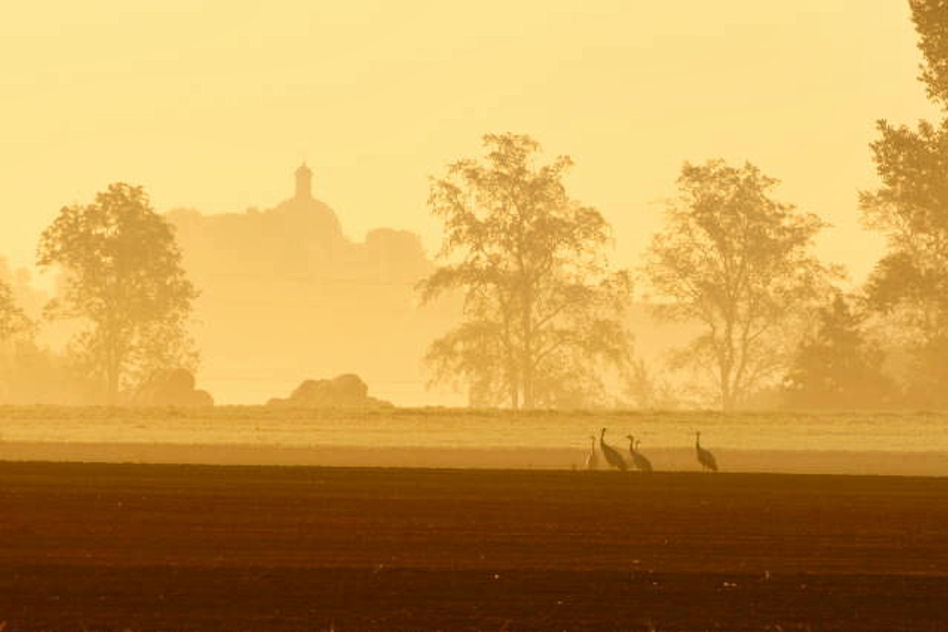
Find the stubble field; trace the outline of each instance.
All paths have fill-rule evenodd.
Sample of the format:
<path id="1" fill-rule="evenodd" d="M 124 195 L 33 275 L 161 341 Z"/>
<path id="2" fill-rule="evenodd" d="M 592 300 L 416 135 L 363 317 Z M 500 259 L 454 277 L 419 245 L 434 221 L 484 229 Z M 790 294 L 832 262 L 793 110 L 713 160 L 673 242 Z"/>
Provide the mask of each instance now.
<path id="1" fill-rule="evenodd" d="M 731 472 L 760 472 L 948 476 L 948 414 L 924 412 L 763 412 L 726 415 L 714 412 L 511 412 L 432 408 L 357 411 L 276 409 L 264 407 L 218 407 L 209 410 L 27 407 L 0 407 L 0 460 L 339 466 L 531 469 L 581 469 L 593 435 L 608 426 L 607 441 L 624 453 L 628 447 L 627 434 L 634 434 L 658 471 L 695 471 L 694 432 L 701 429 L 704 444 L 713 450 L 724 470 Z"/>

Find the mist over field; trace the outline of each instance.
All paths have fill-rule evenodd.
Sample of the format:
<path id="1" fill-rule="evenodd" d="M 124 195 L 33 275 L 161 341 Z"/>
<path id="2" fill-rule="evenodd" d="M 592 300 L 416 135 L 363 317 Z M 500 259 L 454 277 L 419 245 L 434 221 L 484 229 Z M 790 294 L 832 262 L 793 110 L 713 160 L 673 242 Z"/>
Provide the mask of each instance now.
<path id="1" fill-rule="evenodd" d="M 672 0 L 664 2 L 549 0 L 274 2 L 57 0 L 5 4 L 0 29 L 0 480 L 0 631 L 535 632 L 945 632 L 948 588 L 948 0 Z"/>
<path id="2" fill-rule="evenodd" d="M 606 442 L 628 456 L 628 433 L 639 439 L 638 453 L 646 455 L 655 471 L 700 471 L 694 456 L 694 431 L 701 428 L 721 467 L 731 472 L 830 474 L 948 475 L 948 439 L 940 430 L 946 422 L 945 413 L 801 412 L 794 413 L 636 412 L 523 412 L 438 409 L 319 410 L 227 406 L 205 409 L 0 407 L 0 459 L 145 463 L 204 463 L 258 465 L 316 465 L 358 467 L 470 468 L 586 470 L 590 439 L 607 426 Z"/>
<path id="3" fill-rule="evenodd" d="M 142 62 L 162 48 L 154 39 L 183 8 L 166 7 L 152 28 L 137 8 L 119 12 L 125 35 L 103 26 L 108 6 L 56 13 L 66 43 L 86 24 L 105 41 L 126 42 L 133 71 L 115 68 L 97 47 L 72 47 L 71 89 L 91 95 L 73 109 L 35 109 L 56 120 L 77 116 L 95 131 L 102 153 L 89 156 L 79 135 L 43 136 L 34 149 L 72 159 L 38 168 L 33 150 L 23 150 L 7 203 L 19 222 L 0 247 L 0 402 L 9 404 L 158 406 L 259 405 L 287 400 L 310 407 L 359 407 L 348 394 L 328 395 L 332 381 L 353 374 L 378 404 L 557 410 L 941 410 L 946 406 L 943 228 L 938 110 L 944 99 L 940 5 L 814 3 L 766 9 L 736 0 L 713 9 L 653 9 L 641 15 L 619 5 L 545 14 L 547 27 L 518 39 L 504 32 L 480 63 L 468 56 L 499 6 L 466 18 L 456 57 L 439 45 L 445 34 L 411 21 L 420 48 L 416 53 L 368 35 L 409 16 L 448 19 L 432 7 L 328 9 L 290 27 L 286 16 L 206 7 L 186 19 L 179 69 Z M 434 67 L 457 65 L 438 82 L 411 82 L 373 116 L 354 105 L 392 94 L 391 75 L 357 72 L 375 64 L 379 45 L 404 78 L 429 77 Z M 149 103 L 108 98 L 92 79 L 105 69 L 168 88 Z M 226 65 L 197 43 L 198 31 L 227 33 L 250 20 L 270 43 L 251 64 L 238 40 L 221 34 Z M 212 94 L 242 94 L 266 70 L 289 81 L 289 109 L 263 97 L 224 109 Z M 445 104 L 492 94 L 516 79 L 522 104 L 500 100 L 478 115 L 442 119 Z M 6 26 L 26 52 L 47 32 L 36 11 L 23 9 Z M 153 141 L 146 160 L 122 129 L 135 124 Z M 174 101 L 178 72 L 206 91 Z M 19 73 L 56 66 L 47 55 L 24 55 Z M 23 113 L 46 93 L 23 89 L 10 102 Z M 168 133 L 190 111 L 191 142 Z M 269 142 L 253 124 L 221 137 L 236 122 L 267 120 Z M 187 149 L 203 137 L 217 160 Z M 127 110 L 132 119 L 92 116 L 96 102 L 103 113 Z M 337 83 L 345 64 L 365 80 Z M 761 72 L 755 72 L 745 49 L 759 50 Z M 513 7 L 513 19 L 532 24 L 525 7 Z M 576 99 L 550 98 L 573 85 Z M 303 36 L 307 20 L 322 37 Z"/>

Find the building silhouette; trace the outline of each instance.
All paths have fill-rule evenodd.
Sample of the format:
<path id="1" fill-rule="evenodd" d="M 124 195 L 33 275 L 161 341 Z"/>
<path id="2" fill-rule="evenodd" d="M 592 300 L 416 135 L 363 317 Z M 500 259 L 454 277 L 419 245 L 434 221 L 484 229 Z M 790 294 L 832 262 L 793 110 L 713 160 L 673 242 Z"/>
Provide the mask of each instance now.
<path id="1" fill-rule="evenodd" d="M 399 404 L 462 403 L 464 398 L 427 393 L 421 360 L 431 341 L 458 321 L 457 305 L 446 302 L 419 308 L 415 289 L 417 282 L 434 270 L 416 233 L 390 228 L 371 229 L 361 243 L 345 236 L 336 213 L 312 194 L 313 171 L 303 163 L 294 172 L 294 195 L 268 209 L 211 215 L 192 209 L 176 209 L 166 214 L 176 229 L 186 269 L 201 293 L 194 306 L 198 323 L 194 334 L 202 355 L 200 380 L 220 402 L 263 403 L 273 396 L 285 394 L 306 378 L 327 378 L 343 373 L 357 373 L 369 384 L 372 394 Z"/>

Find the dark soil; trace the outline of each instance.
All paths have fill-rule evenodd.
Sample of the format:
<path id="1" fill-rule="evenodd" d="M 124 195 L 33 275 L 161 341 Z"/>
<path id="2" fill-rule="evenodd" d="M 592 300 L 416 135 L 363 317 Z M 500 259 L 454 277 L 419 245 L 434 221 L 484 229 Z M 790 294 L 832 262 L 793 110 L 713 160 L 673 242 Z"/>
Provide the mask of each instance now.
<path id="1" fill-rule="evenodd" d="M 650 630 L 772 630 L 853 631 L 948 630 L 948 479 L 732 474 L 634 474 L 539 471 L 493 471 L 17 463 L 0 463 L 0 621 L 7 621 L 6 632 L 33 630 L 336 630 Z"/>

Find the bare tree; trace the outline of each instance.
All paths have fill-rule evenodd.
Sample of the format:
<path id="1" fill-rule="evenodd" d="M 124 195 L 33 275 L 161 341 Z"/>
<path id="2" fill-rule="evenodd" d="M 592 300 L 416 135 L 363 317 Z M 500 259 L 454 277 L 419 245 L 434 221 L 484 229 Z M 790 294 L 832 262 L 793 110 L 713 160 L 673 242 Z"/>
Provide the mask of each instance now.
<path id="1" fill-rule="evenodd" d="M 668 301 L 655 309 L 661 317 L 672 320 L 701 322 L 705 331 L 678 355 L 679 363 L 697 367 L 709 380 L 723 410 L 733 410 L 752 390 L 785 368 L 792 345 L 789 326 L 827 290 L 827 278 L 838 273 L 821 265 L 809 252 L 813 238 L 823 225 L 815 215 L 800 212 L 769 197 L 777 182 L 749 163 L 737 169 L 715 159 L 702 165 L 685 164 L 679 177 L 680 199 L 668 207 L 666 228 L 654 237 L 650 247 L 645 272 L 656 291 Z"/>
<path id="2" fill-rule="evenodd" d="M 427 358 L 438 380 L 460 380 L 469 385 L 471 405 L 496 405 L 506 401 L 511 408 L 586 406 L 602 389 L 600 369 L 627 361 L 629 338 L 622 320 L 630 288 L 628 273 L 610 271 L 604 250 L 609 240 L 609 226 L 597 210 L 569 199 L 561 178 L 572 163 L 566 156 L 545 165 L 535 165 L 538 143 L 524 134 L 485 135 L 486 159 L 463 159 L 449 166 L 446 176 L 432 180 L 429 203 L 433 213 L 444 221 L 445 235 L 439 258 L 444 264 L 419 285 L 425 301 L 451 290 L 463 291 L 463 323 L 431 345 Z"/>

